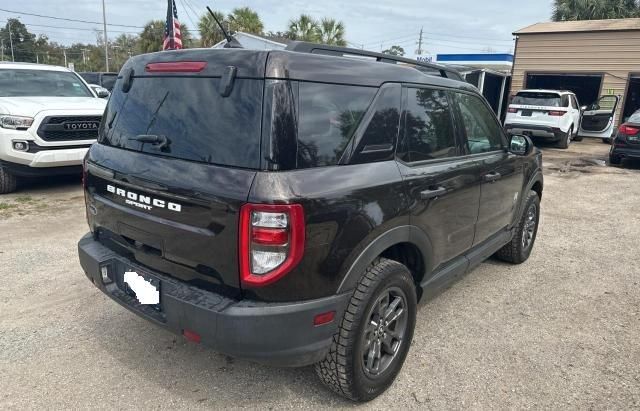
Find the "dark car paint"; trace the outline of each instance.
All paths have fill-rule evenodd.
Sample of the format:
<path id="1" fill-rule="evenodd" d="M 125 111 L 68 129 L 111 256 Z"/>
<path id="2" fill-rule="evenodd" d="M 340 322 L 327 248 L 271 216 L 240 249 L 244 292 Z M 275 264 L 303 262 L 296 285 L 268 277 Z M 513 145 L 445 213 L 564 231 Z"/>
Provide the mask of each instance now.
<path id="1" fill-rule="evenodd" d="M 537 182 L 542 183 L 539 151 L 522 158 L 503 151 L 408 166 L 396 160 L 354 165 L 344 165 L 284 171 L 251 170 L 218 166 L 141 154 L 95 144 L 90 150 L 87 164 L 99 166 L 88 169 L 88 217 L 96 237 L 115 249 L 124 249 L 141 264 L 193 284 L 231 297 L 274 302 L 301 301 L 330 296 L 351 289 L 366 266 L 383 251 L 395 244 L 407 243 L 419 248 L 424 263 L 423 272 L 415 273 L 417 281 L 425 286 L 463 272 L 507 242 L 511 236 L 511 228 L 519 216 L 527 190 Z M 411 68 L 328 56 L 283 52 L 258 52 L 243 50 L 193 50 L 185 52 L 164 52 L 139 56 L 129 60 L 121 73 L 133 70 L 137 75 L 154 76 L 143 68 L 149 62 L 182 60 L 187 61 L 202 60 L 210 62 L 202 75 L 219 76 L 229 64 L 237 67 L 238 77 L 301 80 L 380 87 L 389 80 L 478 94 L 477 90 L 466 83 L 425 75 Z M 237 261 L 237 211 L 246 201 L 260 203 L 300 203 L 304 207 L 307 231 L 304 257 L 300 264 L 278 282 L 262 288 L 239 288 Z M 154 194 L 183 204 L 185 212 L 178 217 L 167 210 L 143 211 L 126 206 L 122 198 L 107 195 L 102 187 L 108 180 L 137 192 Z M 422 201 L 420 193 L 435 185 L 444 185 L 448 192 L 440 197 Z M 277 160 L 289 139 L 266 144 Z M 497 181 L 483 181 L 483 176 L 496 170 L 504 177 Z"/>
<path id="2" fill-rule="evenodd" d="M 621 158 L 640 159 L 640 138 L 633 141 L 629 141 L 629 136 L 626 135 L 618 131 L 616 136 L 612 143 L 612 146 L 610 151 L 610 155 L 616 157 Z M 633 127 L 640 128 L 640 123 L 627 121 L 623 124 Z M 638 133 L 634 138 L 640 137 Z"/>

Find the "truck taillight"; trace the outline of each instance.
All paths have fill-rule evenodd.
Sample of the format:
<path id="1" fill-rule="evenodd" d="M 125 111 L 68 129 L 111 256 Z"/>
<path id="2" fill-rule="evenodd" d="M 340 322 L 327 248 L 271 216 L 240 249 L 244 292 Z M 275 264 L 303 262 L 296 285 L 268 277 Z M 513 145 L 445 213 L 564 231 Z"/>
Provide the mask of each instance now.
<path id="1" fill-rule="evenodd" d="M 84 158 L 82 164 L 82 185 L 83 189 L 87 189 L 88 166 L 88 151 Z"/>
<path id="2" fill-rule="evenodd" d="M 241 282 L 245 285 L 252 287 L 266 286 L 280 279 L 294 268 L 301 260 L 303 255 L 305 239 L 305 229 L 304 212 L 302 206 L 297 204 L 283 205 L 245 204 L 240 208 L 239 241 L 239 265 Z"/>

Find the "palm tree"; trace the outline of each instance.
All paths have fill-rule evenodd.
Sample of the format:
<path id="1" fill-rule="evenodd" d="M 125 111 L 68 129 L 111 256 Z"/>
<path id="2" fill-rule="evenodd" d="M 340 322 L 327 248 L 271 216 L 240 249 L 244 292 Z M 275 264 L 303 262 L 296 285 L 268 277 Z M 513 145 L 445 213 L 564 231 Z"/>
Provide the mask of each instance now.
<path id="1" fill-rule="evenodd" d="M 234 31 L 239 31 L 256 34 L 263 34 L 264 26 L 258 14 L 249 7 L 243 7 L 241 8 L 235 8 L 229 16 L 230 26 Z"/>
<path id="2" fill-rule="evenodd" d="M 557 21 L 567 21 L 584 20 L 607 19 L 637 17 L 640 11 L 635 0 L 555 0 L 552 16 L 552 20 Z"/>
<path id="3" fill-rule="evenodd" d="M 341 46 L 346 46 L 346 41 L 344 40 L 345 32 L 344 24 L 340 21 L 330 18 L 323 18 L 320 23 L 317 29 L 317 36 L 320 42 L 325 44 Z"/>
<path id="4" fill-rule="evenodd" d="M 200 32 L 201 40 L 201 47 L 211 47 L 224 39 L 224 35 L 212 16 L 209 14 L 203 14 L 199 20 L 198 24 L 198 28 Z M 217 11 L 213 11 L 216 17 L 222 24 L 224 20 L 224 13 Z"/>
<path id="5" fill-rule="evenodd" d="M 319 41 L 318 31 L 319 29 L 319 24 L 310 16 L 302 13 L 299 18 L 289 22 L 289 26 L 287 34 L 290 39 L 313 42 Z"/>

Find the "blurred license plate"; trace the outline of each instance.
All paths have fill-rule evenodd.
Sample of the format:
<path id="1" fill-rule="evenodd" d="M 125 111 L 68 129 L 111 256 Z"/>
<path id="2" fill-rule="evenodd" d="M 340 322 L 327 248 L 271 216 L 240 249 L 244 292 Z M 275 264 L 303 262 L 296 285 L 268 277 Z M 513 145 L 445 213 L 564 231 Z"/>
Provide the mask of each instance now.
<path id="1" fill-rule="evenodd" d="M 124 282 L 134 294 L 139 303 L 143 305 L 149 305 L 156 306 L 160 303 L 159 280 L 145 277 L 134 271 L 128 271 L 124 273 Z"/>
<path id="2" fill-rule="evenodd" d="M 522 116 L 528 116 L 528 117 L 532 116 L 533 111 L 531 110 L 522 110 L 521 113 Z"/>

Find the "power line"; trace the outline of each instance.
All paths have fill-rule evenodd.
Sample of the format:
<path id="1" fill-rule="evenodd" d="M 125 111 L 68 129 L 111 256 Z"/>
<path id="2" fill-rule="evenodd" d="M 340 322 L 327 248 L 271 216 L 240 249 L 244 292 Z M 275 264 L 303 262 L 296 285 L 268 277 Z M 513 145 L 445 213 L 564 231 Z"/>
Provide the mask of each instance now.
<path id="1" fill-rule="evenodd" d="M 91 24 L 98 24 L 102 26 L 103 22 L 88 21 L 86 20 L 72 19 L 53 16 L 43 15 L 33 13 L 29 13 L 20 11 L 11 10 L 0 8 L 0 10 L 9 13 L 20 14 L 38 17 L 59 20 L 65 21 L 76 22 Z M 137 28 L 141 29 L 145 27 L 138 26 L 117 24 L 106 24 L 109 26 L 120 27 Z"/>

